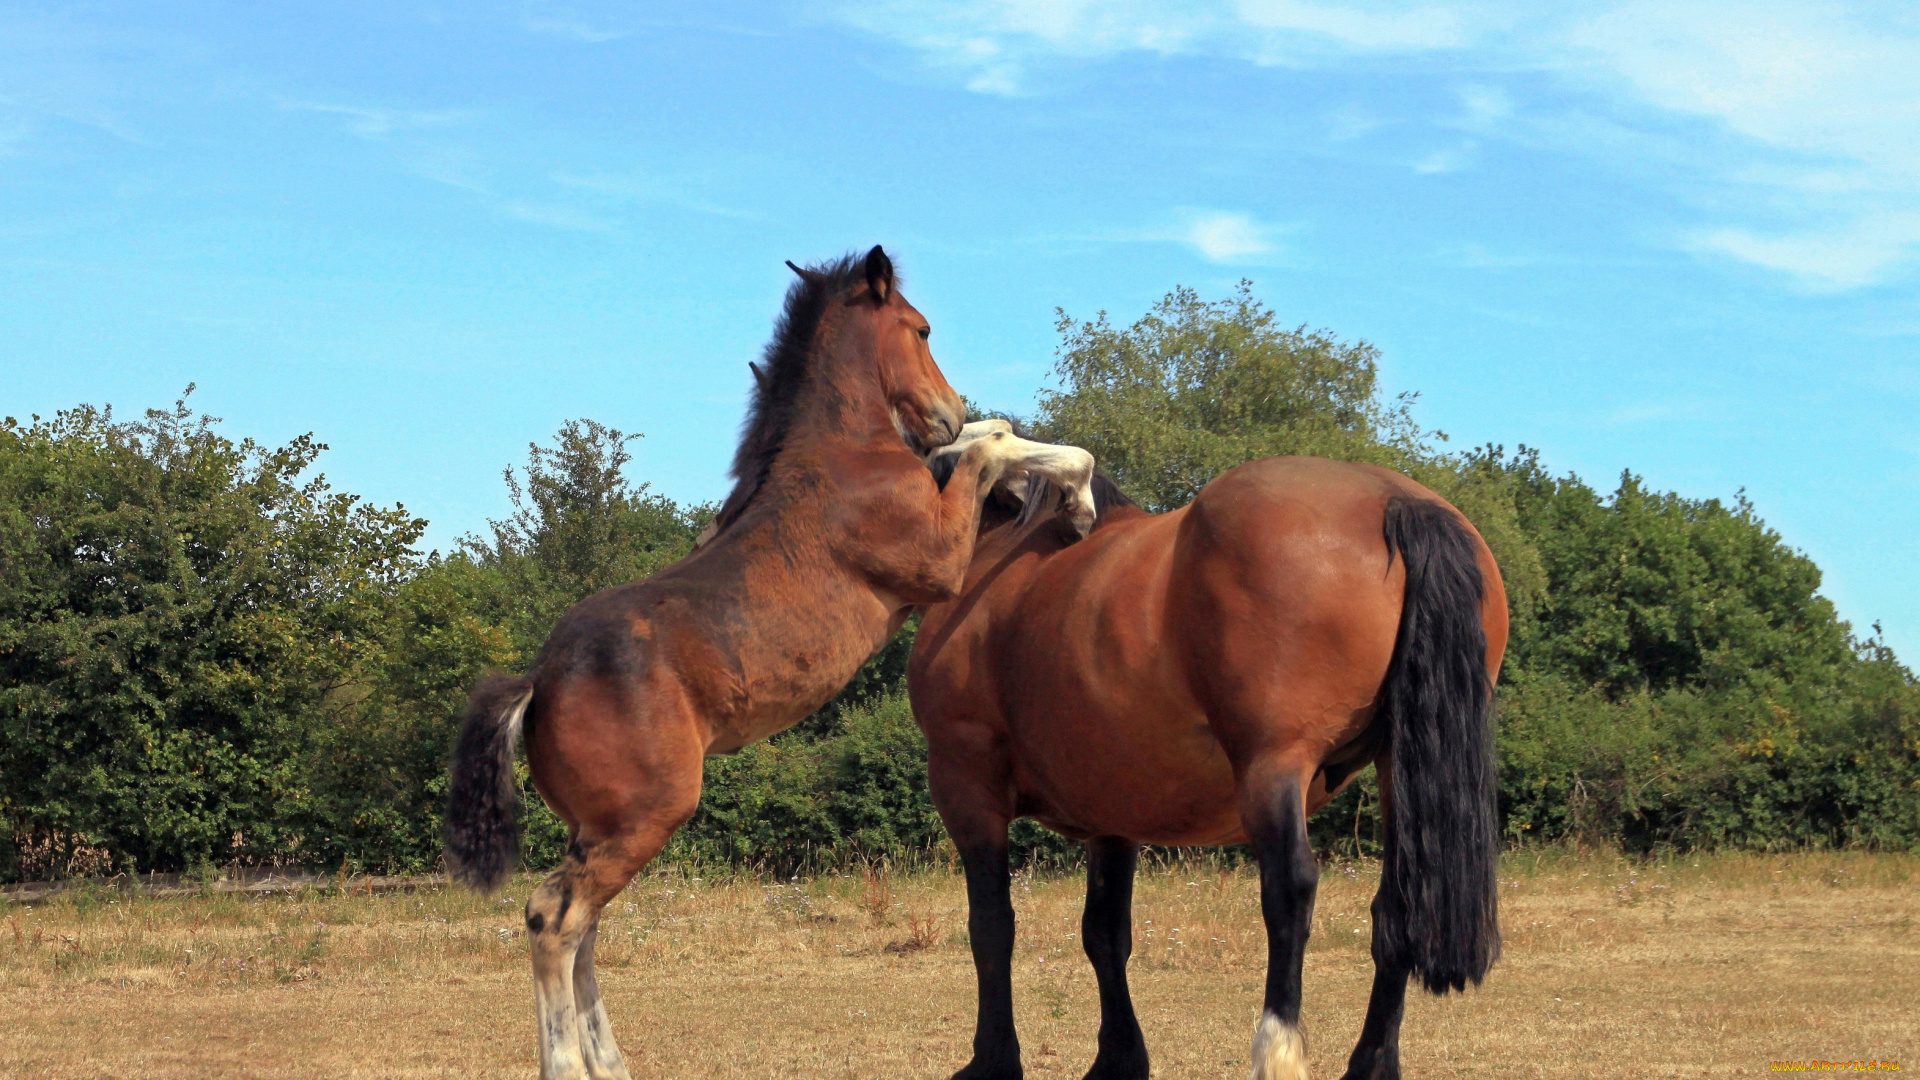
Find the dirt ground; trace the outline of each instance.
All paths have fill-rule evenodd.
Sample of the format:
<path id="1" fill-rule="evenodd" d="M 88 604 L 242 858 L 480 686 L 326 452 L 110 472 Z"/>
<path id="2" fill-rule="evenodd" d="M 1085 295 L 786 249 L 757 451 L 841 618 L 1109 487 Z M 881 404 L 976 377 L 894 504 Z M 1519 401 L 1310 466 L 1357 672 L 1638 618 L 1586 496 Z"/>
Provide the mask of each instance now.
<path id="1" fill-rule="evenodd" d="M 1408 1077 L 1675 1077 L 1759 1075 L 1781 1061 L 1894 1061 L 1920 1068 L 1920 857 L 1876 855 L 1682 856 L 1659 863 L 1550 850 L 1510 855 L 1501 869 L 1505 956 L 1480 990 L 1451 998 L 1410 997 L 1402 1057 Z M 101 891 L 0 908 L 0 1077 L 534 1077 L 531 995 L 519 910 L 531 881 L 520 878 L 499 898 L 444 891 L 344 897 L 313 890 L 292 896 L 152 899 Z M 959 876 L 929 871 L 785 881 L 663 872 L 640 879 L 607 911 L 601 935 L 601 983 L 636 1077 L 946 1077 L 967 1059 L 974 1003 Z M 1242 1077 L 1263 974 L 1264 943 L 1252 874 L 1204 862 L 1161 862 L 1144 868 L 1137 893 L 1133 987 L 1158 1077 Z M 1018 1017 L 1029 1077 L 1079 1077 L 1092 1059 L 1098 1015 L 1093 981 L 1076 938 L 1082 882 L 1065 873 L 1016 879 Z M 1307 970 L 1305 1018 L 1315 1077 L 1336 1078 L 1356 1037 L 1369 985 L 1367 910 L 1378 867 L 1335 863 L 1324 867 Z"/>

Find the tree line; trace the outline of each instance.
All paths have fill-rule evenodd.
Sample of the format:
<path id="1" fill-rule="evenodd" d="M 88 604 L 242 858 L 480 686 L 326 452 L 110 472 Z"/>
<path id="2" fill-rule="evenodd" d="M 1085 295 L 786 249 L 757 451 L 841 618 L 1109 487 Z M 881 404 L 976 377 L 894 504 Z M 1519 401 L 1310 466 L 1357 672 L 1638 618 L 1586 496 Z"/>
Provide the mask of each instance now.
<path id="1" fill-rule="evenodd" d="M 587 419 L 571 422 L 504 477 L 512 513 L 443 554 L 418 550 L 425 523 L 401 507 L 374 507 L 309 475 L 324 446 L 307 436 L 278 449 L 230 439 L 185 400 L 131 422 L 90 406 L 0 427 L 0 880 L 267 863 L 417 873 L 436 864 L 447 754 L 467 686 L 485 669 L 525 670 L 557 616 L 585 594 L 645 576 L 687 553 L 714 507 L 678 504 L 628 477 L 630 435 Z M 1627 472 L 1610 491 L 1550 469 L 1535 448 L 1456 450 L 1416 422 L 1413 399 L 1381 392 L 1374 348 L 1279 323 L 1246 286 L 1214 303 L 1180 288 L 1131 326 L 1061 318 L 1056 383 L 1025 422 L 1040 436 L 1087 447 L 1128 494 L 1154 511 L 1181 506 L 1218 471 L 1262 455 L 1307 452 L 1406 471 L 1462 508 L 1490 542 L 1508 583 L 1514 632 L 1501 675 L 1499 740 L 1501 817 L 1512 843 L 1573 842 L 1659 848 L 1844 846 L 1920 849 L 1920 685 L 1877 636 L 1858 636 L 1819 593 L 1820 570 L 1766 525 L 1752 505 L 1653 491 Z M 664 858 L 788 871 L 938 854 L 945 839 L 926 792 L 924 748 L 903 693 L 911 624 L 831 703 L 788 733 L 707 765 L 702 806 Z M 1377 790 L 1366 774 L 1312 823 L 1322 850 L 1377 852 Z M 555 861 L 565 837 L 529 787 L 525 859 L 536 867 Z M 1025 822 L 1015 832 L 1022 858 L 1072 858 L 1076 848 Z"/>

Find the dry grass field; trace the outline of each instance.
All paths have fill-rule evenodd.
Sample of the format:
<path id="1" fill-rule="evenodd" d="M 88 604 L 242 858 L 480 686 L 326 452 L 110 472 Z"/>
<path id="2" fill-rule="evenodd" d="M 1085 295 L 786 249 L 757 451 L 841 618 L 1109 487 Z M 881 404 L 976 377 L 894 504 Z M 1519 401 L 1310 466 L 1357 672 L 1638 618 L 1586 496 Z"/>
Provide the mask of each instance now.
<path id="1" fill-rule="evenodd" d="M 1764 1074 L 1773 1060 L 1890 1060 L 1920 1068 L 1920 858 L 1844 854 L 1684 857 L 1660 864 L 1551 851 L 1510 855 L 1502 869 L 1506 955 L 1482 988 L 1462 998 L 1411 997 L 1402 1054 L 1409 1077 L 1691 1077 Z M 0 1077 L 532 1077 L 531 993 L 519 910 L 530 881 L 517 879 L 501 899 L 456 892 L 153 899 L 99 892 L 0 909 Z M 948 872 L 781 881 L 659 873 L 640 879 L 608 910 L 601 936 L 602 985 L 637 1077 L 945 1077 L 966 1059 L 973 1005 L 961 881 Z M 1253 876 L 1201 863 L 1148 866 L 1138 883 L 1133 987 L 1159 1077 L 1242 1077 L 1264 966 Z M 1075 937 L 1082 890 L 1077 876 L 1021 876 L 1013 891 L 1020 921 L 1015 981 L 1029 1077 L 1077 1078 L 1091 1060 L 1097 1015 L 1093 982 Z M 1358 1030 L 1369 981 L 1367 912 L 1376 866 L 1325 866 L 1307 968 L 1306 1022 L 1316 1077 L 1336 1078 Z"/>

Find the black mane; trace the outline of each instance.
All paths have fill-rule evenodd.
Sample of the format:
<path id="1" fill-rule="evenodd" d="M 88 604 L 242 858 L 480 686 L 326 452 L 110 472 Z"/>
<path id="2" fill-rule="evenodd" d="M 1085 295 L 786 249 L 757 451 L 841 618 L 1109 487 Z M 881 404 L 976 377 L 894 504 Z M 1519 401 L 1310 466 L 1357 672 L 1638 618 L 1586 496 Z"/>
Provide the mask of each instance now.
<path id="1" fill-rule="evenodd" d="M 841 258 L 805 269 L 788 289 L 782 314 L 775 321 L 774 336 L 763 353 L 761 366 L 730 473 L 737 482 L 711 527 L 715 532 L 725 528 L 742 513 L 762 485 L 793 424 L 801 392 L 808 380 L 813 339 L 829 303 L 852 287 L 865 283 L 863 254 L 849 253 Z"/>

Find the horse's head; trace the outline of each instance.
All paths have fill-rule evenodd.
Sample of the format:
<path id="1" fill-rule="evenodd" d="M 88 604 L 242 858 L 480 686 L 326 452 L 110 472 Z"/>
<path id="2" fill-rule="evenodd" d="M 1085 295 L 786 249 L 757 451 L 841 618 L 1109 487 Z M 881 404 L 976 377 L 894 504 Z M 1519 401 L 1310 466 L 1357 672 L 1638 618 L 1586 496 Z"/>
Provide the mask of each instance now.
<path id="1" fill-rule="evenodd" d="M 894 428 L 911 449 L 922 455 L 955 441 L 966 421 L 965 403 L 947 381 L 931 354 L 929 321 L 902 296 L 896 286 L 893 263 L 880 246 L 874 246 L 864 260 L 865 288 L 855 287 L 845 302 L 863 313 L 872 340 L 868 352 L 877 364 L 877 379 Z"/>
<path id="2" fill-rule="evenodd" d="M 796 445 L 813 446 L 821 439 L 853 440 L 869 448 L 877 441 L 898 438 L 905 448 L 922 457 L 953 442 L 966 422 L 966 407 L 931 357 L 928 320 L 899 294 L 892 261 L 877 245 L 864 258 L 854 255 L 809 269 L 787 263 L 800 279 L 789 291 L 771 343 L 758 364 L 749 364 L 757 383 L 732 471 L 738 483 L 698 544 L 728 527 L 745 509 L 769 477 L 775 460 Z"/>

